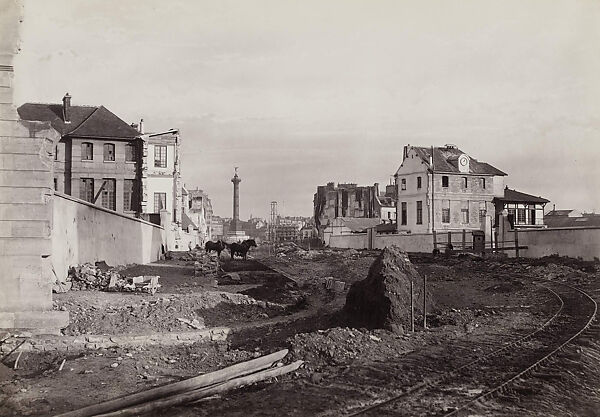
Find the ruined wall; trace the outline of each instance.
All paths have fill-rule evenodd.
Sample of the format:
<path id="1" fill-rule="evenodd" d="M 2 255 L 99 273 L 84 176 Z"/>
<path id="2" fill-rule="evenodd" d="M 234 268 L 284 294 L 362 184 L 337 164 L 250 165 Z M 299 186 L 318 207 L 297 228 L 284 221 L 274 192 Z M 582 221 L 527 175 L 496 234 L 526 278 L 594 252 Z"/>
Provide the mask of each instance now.
<path id="1" fill-rule="evenodd" d="M 108 264 L 113 266 L 133 263 L 144 264 L 158 260 L 161 254 L 164 236 L 163 228 L 148 222 L 114 212 L 67 195 L 55 193 L 53 202 L 54 206 L 52 240 L 52 264 L 57 277 L 61 280 L 67 276 L 68 267 L 73 265 L 104 260 Z"/>
<path id="2" fill-rule="evenodd" d="M 555 254 L 577 258 L 580 257 L 586 260 L 594 260 L 595 257 L 600 258 L 600 227 L 591 227 L 589 228 L 554 228 L 523 230 L 518 231 L 519 246 L 528 246 L 528 249 L 520 250 L 520 256 L 532 258 L 536 258 Z M 514 230 L 506 234 L 506 240 L 514 241 Z M 516 255 L 514 251 L 507 251 L 508 255 L 512 257 Z"/>

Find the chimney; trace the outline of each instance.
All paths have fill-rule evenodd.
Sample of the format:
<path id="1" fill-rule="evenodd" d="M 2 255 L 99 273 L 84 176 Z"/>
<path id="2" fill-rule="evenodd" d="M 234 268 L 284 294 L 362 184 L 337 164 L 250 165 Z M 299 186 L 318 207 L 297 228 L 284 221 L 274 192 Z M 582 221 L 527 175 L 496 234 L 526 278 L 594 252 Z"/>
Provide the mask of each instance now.
<path id="1" fill-rule="evenodd" d="M 140 119 L 139 126 L 139 130 L 138 130 L 140 134 L 144 134 L 144 128 L 143 124 L 144 120 L 142 119 Z"/>
<path id="2" fill-rule="evenodd" d="M 406 145 L 404 146 L 403 155 L 403 160 L 406 159 L 408 151 L 408 147 L 411 145 Z"/>
<path id="3" fill-rule="evenodd" d="M 70 106 L 71 108 L 71 97 L 68 92 L 67 92 L 63 98 L 63 119 L 65 123 L 69 123 L 71 122 L 70 118 L 71 114 Z"/>

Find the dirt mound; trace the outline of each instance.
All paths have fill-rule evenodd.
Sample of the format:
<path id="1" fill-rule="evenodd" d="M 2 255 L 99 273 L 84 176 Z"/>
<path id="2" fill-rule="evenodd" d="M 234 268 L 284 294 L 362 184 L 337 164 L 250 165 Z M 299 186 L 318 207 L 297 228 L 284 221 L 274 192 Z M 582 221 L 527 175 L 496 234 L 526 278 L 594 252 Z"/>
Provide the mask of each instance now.
<path id="1" fill-rule="evenodd" d="M 394 335 L 378 331 L 377 335 L 355 329 L 343 328 L 333 328 L 326 330 L 320 330 L 316 332 L 298 334 L 288 339 L 291 357 L 294 361 L 300 359 L 305 361 L 308 368 L 315 369 L 327 365 L 339 365 L 348 363 L 365 355 L 373 356 L 382 355 L 388 355 L 397 351 L 397 346 L 392 347 L 389 340 L 394 340 Z"/>
<path id="2" fill-rule="evenodd" d="M 406 253 L 393 246 L 384 249 L 372 265 L 367 278 L 352 285 L 348 293 L 344 309 L 349 325 L 354 327 L 381 328 L 401 333 L 403 327 L 408 329 L 410 325 L 410 280 L 414 285 L 414 294 L 415 312 L 422 311 L 422 279 L 410 261 Z M 430 296 L 427 304 L 431 304 Z"/>

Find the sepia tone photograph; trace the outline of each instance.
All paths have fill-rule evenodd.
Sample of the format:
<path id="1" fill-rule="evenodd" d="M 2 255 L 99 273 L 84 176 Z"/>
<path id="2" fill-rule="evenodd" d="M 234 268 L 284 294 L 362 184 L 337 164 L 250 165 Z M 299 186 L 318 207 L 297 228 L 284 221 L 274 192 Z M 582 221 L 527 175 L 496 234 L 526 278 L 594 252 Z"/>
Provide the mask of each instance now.
<path id="1" fill-rule="evenodd" d="M 0 0 L 0 417 L 182 416 L 433 416 L 600 417 L 600 94 L 600 1 L 593 0 Z"/>

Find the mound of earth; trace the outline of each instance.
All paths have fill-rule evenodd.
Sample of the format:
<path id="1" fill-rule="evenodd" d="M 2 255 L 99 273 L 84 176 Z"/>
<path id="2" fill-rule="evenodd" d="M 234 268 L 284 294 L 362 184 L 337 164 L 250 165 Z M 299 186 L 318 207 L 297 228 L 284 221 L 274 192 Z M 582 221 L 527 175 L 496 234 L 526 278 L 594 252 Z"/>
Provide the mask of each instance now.
<path id="1" fill-rule="evenodd" d="M 392 246 L 385 248 L 371 266 L 367 278 L 352 285 L 347 295 L 344 311 L 349 325 L 355 327 L 380 328 L 400 333 L 405 328 L 410 328 L 410 310 L 411 294 L 410 283 L 413 282 L 414 300 L 415 313 L 422 312 L 423 295 L 422 284 L 422 279 L 410 261 L 407 254 L 396 247 Z M 429 312 L 431 310 L 431 298 L 428 294 L 427 299 Z"/>

